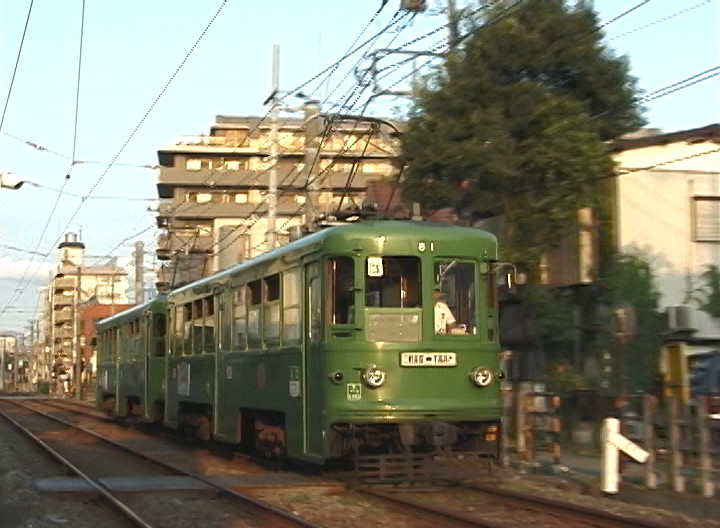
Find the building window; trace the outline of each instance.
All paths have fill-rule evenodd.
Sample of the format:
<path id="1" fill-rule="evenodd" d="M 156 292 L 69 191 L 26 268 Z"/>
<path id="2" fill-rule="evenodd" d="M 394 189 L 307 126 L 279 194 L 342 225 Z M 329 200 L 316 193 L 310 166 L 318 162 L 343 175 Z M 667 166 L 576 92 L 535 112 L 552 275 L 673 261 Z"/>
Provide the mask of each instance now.
<path id="1" fill-rule="evenodd" d="M 201 169 L 202 164 L 200 159 L 187 159 L 186 162 L 186 169 L 189 170 L 197 171 Z"/>
<path id="2" fill-rule="evenodd" d="M 248 194 L 246 193 L 236 193 L 234 197 L 235 203 L 241 204 L 248 203 Z"/>
<path id="3" fill-rule="evenodd" d="M 695 242 L 707 242 L 720 243 L 720 196 L 694 196 L 692 204 L 693 237 Z"/>

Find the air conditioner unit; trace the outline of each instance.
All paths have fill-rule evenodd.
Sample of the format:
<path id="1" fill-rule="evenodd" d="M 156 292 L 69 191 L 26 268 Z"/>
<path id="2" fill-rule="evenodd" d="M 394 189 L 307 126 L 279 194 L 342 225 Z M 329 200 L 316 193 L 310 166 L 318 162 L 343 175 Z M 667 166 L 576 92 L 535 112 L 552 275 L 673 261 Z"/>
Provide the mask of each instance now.
<path id="1" fill-rule="evenodd" d="M 692 319 L 693 309 L 687 305 L 680 305 L 676 306 L 669 306 L 666 310 L 668 318 L 668 328 L 673 331 L 693 331 L 698 330 L 694 327 Z"/>

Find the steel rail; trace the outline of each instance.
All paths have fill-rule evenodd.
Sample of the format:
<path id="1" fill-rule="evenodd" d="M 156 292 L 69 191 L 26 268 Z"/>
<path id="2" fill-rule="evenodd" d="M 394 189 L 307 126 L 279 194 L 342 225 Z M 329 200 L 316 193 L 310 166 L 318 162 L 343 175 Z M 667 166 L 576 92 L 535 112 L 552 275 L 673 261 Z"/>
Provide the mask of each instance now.
<path id="1" fill-rule="evenodd" d="M 506 528 L 507 525 L 493 521 L 481 519 L 475 516 L 454 511 L 424 503 L 418 502 L 375 490 L 358 487 L 354 491 L 390 502 L 416 514 L 420 511 L 439 517 L 445 520 L 449 519 L 460 525 L 467 526 L 474 528 Z"/>
<path id="2" fill-rule="evenodd" d="M 468 484 L 461 487 L 494 495 L 511 505 L 540 512 L 558 515 L 588 523 L 601 528 L 673 528 L 669 525 L 649 520 L 623 516 L 594 508 L 589 508 L 565 502 L 558 501 L 520 492 L 514 492 L 490 487 L 479 484 Z"/>
<path id="3" fill-rule="evenodd" d="M 90 477 L 57 451 L 50 446 L 31 431 L 15 420 L 4 411 L 0 410 L 0 415 L 8 422 L 33 441 L 64 466 L 68 468 L 79 477 L 89 484 L 104 499 L 113 507 L 138 526 L 142 528 L 155 528 L 143 519 L 131 508 L 123 502 L 103 485 Z"/>
<path id="4" fill-rule="evenodd" d="M 270 513 L 293 525 L 305 528 L 326 528 L 301 518 L 261 500 L 236 491 L 231 488 L 215 482 L 207 477 L 184 469 L 174 464 L 157 459 L 147 454 L 115 441 L 105 437 L 93 431 L 51 415 L 42 411 L 9 399 L 2 399 L 23 408 L 30 410 L 47 418 L 95 437 L 110 445 L 176 473 L 191 477 L 207 485 L 231 496 L 254 509 L 259 510 L 263 513 Z"/>

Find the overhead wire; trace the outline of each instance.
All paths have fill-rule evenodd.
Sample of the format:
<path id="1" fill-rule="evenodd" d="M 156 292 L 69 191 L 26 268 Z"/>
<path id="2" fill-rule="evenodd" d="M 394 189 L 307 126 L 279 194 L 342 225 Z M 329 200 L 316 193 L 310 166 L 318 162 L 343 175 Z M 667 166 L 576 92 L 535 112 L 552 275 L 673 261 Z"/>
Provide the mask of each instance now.
<path id="1" fill-rule="evenodd" d="M 18 51 L 8 92 L 4 106 L 2 116 L 0 119 L 0 130 L 1 132 L 3 127 L 14 84 L 20 61 L 30 19 L 34 3 L 34 0 L 31 0 L 29 7 Z"/>
<path id="2" fill-rule="evenodd" d="M 649 28 L 663 22 L 668 21 L 680 15 L 687 13 L 712 2 L 712 0 L 704 0 L 694 5 L 658 19 L 615 36 L 607 38 L 608 41 L 616 40 L 635 33 Z"/>
<path id="3" fill-rule="evenodd" d="M 358 46 L 354 46 L 372 22 L 376 19 L 378 14 L 382 11 L 383 6 L 373 16 L 370 21 L 356 38 L 353 43 L 339 60 L 334 63 L 297 87 L 290 91 L 280 98 L 282 100 L 295 93 L 302 88 L 325 73 L 330 71 L 326 78 L 320 81 L 313 93 L 321 86 L 326 83 L 341 63 L 355 53 L 369 44 L 372 46 L 377 40 L 381 36 L 390 28 L 399 22 L 402 18 L 395 20 L 399 11 L 395 13 L 388 24 L 381 30 Z M 248 177 L 252 177 L 256 180 L 270 171 L 271 167 L 269 167 L 259 174 L 249 174 Z M 183 205 L 179 203 L 172 208 L 164 212 L 164 216 L 177 210 Z M 203 212 L 206 213 L 218 204 L 214 203 L 202 204 L 207 210 Z M 262 122 L 269 114 L 269 110 L 261 121 L 246 135 L 250 136 L 254 130 L 258 128 Z M 201 185 L 205 186 L 216 172 L 214 169 Z M 293 173 L 295 169 L 291 170 L 280 183 L 279 187 L 281 187 L 288 177 Z M 262 201 L 254 211 L 257 212 L 262 207 L 263 203 Z M 230 171 L 226 170 L 220 176 L 220 178 L 230 173 Z M 194 210 L 194 214 L 198 214 L 199 210 Z M 284 153 L 290 150 L 284 149 Z M 294 183 L 296 177 L 290 183 Z M 188 246 L 185 242 L 184 246 Z"/>
<path id="4" fill-rule="evenodd" d="M 133 130 L 113 158 L 110 163 L 95 181 L 72 214 L 65 227 L 60 234 L 53 245 L 57 243 L 75 218 L 85 202 L 101 182 L 105 176 L 137 133 L 150 114 L 168 89 L 210 28 L 226 5 L 228 0 L 223 0 L 218 8 L 210 20 L 171 76 Z M 5 306 L 7 306 L 26 289 L 27 285 L 35 279 L 42 263 L 36 269 L 34 274 L 28 281 L 23 284 L 24 277 L 19 281 L 20 286 L 15 289 L 11 298 Z M 5 307 L 0 312 L 1 317 L 5 312 Z M 58 202 L 61 195 L 62 194 L 58 194 Z"/>
<path id="5" fill-rule="evenodd" d="M 80 29 L 80 39 L 78 58 L 78 70 L 76 91 L 75 112 L 75 122 L 73 138 L 73 157 L 75 152 L 75 147 L 77 135 L 77 123 L 79 99 L 80 79 L 80 74 L 82 55 L 82 48 L 84 29 L 85 5 L 85 0 L 83 0 L 82 5 Z M 34 249 L 37 252 L 62 197 L 73 167 L 73 162 L 71 161 L 70 167 L 48 216 Z M 33 276 L 27 283 L 23 283 L 34 261 L 35 255 L 32 255 L 26 266 L 18 283 L 18 287 L 14 289 L 8 301 L 0 312 L 0 317 L 4 314 L 5 308 L 20 296 L 29 283 L 37 276 L 40 266 L 36 270 Z M 29 11 L 26 23 L 26 30 L 30 15 Z M 43 256 L 43 262 L 48 257 Z M 25 31 L 23 34 L 23 42 L 25 35 Z M 33 8 L 31 2 L 30 10 Z"/>

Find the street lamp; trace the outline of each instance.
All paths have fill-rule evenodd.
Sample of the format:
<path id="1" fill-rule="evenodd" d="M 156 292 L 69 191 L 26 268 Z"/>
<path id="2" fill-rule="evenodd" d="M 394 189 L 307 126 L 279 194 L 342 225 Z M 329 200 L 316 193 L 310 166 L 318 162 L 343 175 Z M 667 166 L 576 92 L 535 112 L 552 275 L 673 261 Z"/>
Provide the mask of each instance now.
<path id="1" fill-rule="evenodd" d="M 0 188 L 7 188 L 12 190 L 16 190 L 20 188 L 25 182 L 15 175 L 9 172 L 4 172 L 0 171 Z"/>

